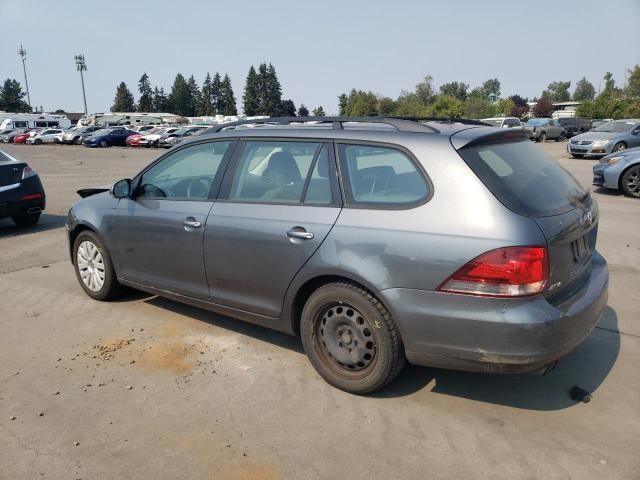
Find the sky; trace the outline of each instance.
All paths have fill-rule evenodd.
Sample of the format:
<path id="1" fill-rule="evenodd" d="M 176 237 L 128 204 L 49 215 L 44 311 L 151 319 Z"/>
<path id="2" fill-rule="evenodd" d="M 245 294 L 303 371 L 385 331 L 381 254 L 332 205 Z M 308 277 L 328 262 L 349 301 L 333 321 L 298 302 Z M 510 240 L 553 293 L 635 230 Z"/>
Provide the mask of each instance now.
<path id="1" fill-rule="evenodd" d="M 89 113 L 109 111 L 118 84 L 123 80 L 138 99 L 137 82 L 144 71 L 149 75 L 151 83 L 169 90 L 176 73 L 191 75 L 201 84 L 207 72 L 229 73 L 240 108 L 248 66 L 270 61 L 275 67 L 283 89 L 283 99 L 291 98 L 298 107 L 303 102 L 310 110 L 322 104 L 327 114 L 337 113 L 337 96 L 353 87 L 396 98 L 403 89 L 410 90 L 426 75 L 432 75 L 436 86 L 451 81 L 463 81 L 473 87 L 492 77 L 502 81 L 502 97 L 514 94 L 530 97 L 538 96 L 550 82 L 559 80 L 576 82 L 585 75 L 597 90 L 606 71 L 612 72 L 618 86 L 624 83 L 626 70 L 640 63 L 640 0 L 538 0 L 534 2 L 494 0 L 405 1 L 401 0 L 229 1 L 80 1 L 48 2 L 21 0 L 17 17 L 15 0 L 0 0 L 0 79 L 17 78 L 24 85 L 21 58 L 16 54 L 21 43 L 27 51 L 27 72 L 32 103 L 50 110 L 83 111 L 80 75 L 75 69 L 74 53 L 84 53 L 87 65 L 85 80 Z"/>

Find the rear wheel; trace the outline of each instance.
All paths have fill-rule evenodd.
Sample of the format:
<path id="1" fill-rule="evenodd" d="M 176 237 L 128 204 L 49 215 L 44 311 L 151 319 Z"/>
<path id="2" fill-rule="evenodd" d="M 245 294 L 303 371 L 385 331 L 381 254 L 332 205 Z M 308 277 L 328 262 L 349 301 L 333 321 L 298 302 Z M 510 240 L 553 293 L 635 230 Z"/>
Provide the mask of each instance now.
<path id="1" fill-rule="evenodd" d="M 627 148 L 625 143 L 624 142 L 620 142 L 616 144 L 615 144 L 612 150 L 612 152 L 616 152 L 624 150 Z"/>
<path id="2" fill-rule="evenodd" d="M 566 140 L 564 139 L 566 138 L 564 133 L 561 133 L 559 137 L 555 140 L 558 142 Z"/>
<path id="3" fill-rule="evenodd" d="M 104 140 L 102 140 L 99 142 L 99 146 L 102 148 L 106 148 L 107 146 L 107 142 Z"/>
<path id="4" fill-rule="evenodd" d="M 538 141 L 542 143 L 545 143 L 547 138 L 547 136 L 545 132 L 542 132 L 538 138 Z"/>
<path id="5" fill-rule="evenodd" d="M 79 136 L 74 138 L 73 142 L 75 145 L 79 145 L 83 142 L 81 142 L 81 138 Z"/>
<path id="6" fill-rule="evenodd" d="M 399 332 L 390 314 L 376 298 L 365 290 L 351 283 L 342 282 L 328 284 L 321 287 L 310 296 L 303 309 L 301 321 L 301 336 L 305 351 L 316 371 L 329 383 L 339 389 L 356 394 L 364 394 L 380 389 L 395 378 L 402 369 L 406 361 Z"/>
<path id="7" fill-rule="evenodd" d="M 39 212 L 31 214 L 25 212 L 25 213 L 13 216 L 12 215 L 12 219 L 17 226 L 24 227 L 29 227 L 34 225 L 38 223 L 41 213 Z"/>
<path id="8" fill-rule="evenodd" d="M 84 291 L 92 298 L 98 300 L 109 300 L 121 296 L 124 291 L 124 287 L 118 283 L 110 256 L 98 235 L 91 231 L 82 231 L 75 240 L 73 251 L 73 260 L 77 278 Z"/>
<path id="9" fill-rule="evenodd" d="M 627 170 L 622 177 L 621 184 L 622 189 L 625 195 L 636 198 L 640 198 L 640 165 L 636 165 Z"/>

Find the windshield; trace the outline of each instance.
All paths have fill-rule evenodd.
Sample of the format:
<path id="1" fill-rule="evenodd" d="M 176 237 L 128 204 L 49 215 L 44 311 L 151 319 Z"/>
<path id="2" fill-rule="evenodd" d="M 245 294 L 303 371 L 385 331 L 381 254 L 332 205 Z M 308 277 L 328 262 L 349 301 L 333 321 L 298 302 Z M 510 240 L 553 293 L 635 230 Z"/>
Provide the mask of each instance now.
<path id="1" fill-rule="evenodd" d="M 555 215 L 572 210 L 579 203 L 588 199 L 588 194 L 573 177 L 544 151 L 529 141 L 521 141 L 487 144 L 462 148 L 459 153 L 467 164 L 489 189 L 506 207 L 519 214 L 536 217 Z"/>
<path id="2" fill-rule="evenodd" d="M 540 118 L 536 119 L 531 119 L 527 121 L 526 125 L 529 126 L 543 126 L 548 124 L 549 120 L 550 119 L 545 119 Z"/>
<path id="3" fill-rule="evenodd" d="M 482 121 L 492 126 L 496 126 L 500 127 L 502 124 L 502 119 L 483 119 Z"/>
<path id="4" fill-rule="evenodd" d="M 96 136 L 101 135 L 105 135 L 109 134 L 111 130 L 109 129 L 101 129 L 93 132 L 91 132 L 91 135 L 95 135 Z"/>
<path id="5" fill-rule="evenodd" d="M 618 133 L 625 132 L 632 129 L 638 123 L 634 122 L 614 121 L 612 122 L 607 122 L 593 129 L 593 131 L 604 132 L 614 132 Z"/>

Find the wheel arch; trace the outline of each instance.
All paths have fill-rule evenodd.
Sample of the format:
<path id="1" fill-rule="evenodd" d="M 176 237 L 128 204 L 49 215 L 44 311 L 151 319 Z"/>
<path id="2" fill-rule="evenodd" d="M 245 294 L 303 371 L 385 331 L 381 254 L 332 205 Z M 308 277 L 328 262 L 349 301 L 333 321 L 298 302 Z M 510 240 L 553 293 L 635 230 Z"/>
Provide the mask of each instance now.
<path id="1" fill-rule="evenodd" d="M 625 174 L 632 168 L 640 166 L 640 160 L 627 166 L 619 173 L 618 178 L 617 185 L 618 183 L 618 190 L 622 191 L 622 181 Z"/>
<path id="2" fill-rule="evenodd" d="M 300 336 L 300 323 L 302 311 L 306 302 L 315 291 L 326 284 L 341 282 L 346 282 L 357 286 L 365 290 L 378 300 L 390 313 L 391 311 L 380 296 L 376 294 L 376 290 L 372 286 L 367 284 L 368 282 L 349 277 L 342 274 L 324 274 L 315 276 L 306 280 L 296 289 L 289 306 L 289 312 L 290 326 L 291 330 L 296 336 Z"/>

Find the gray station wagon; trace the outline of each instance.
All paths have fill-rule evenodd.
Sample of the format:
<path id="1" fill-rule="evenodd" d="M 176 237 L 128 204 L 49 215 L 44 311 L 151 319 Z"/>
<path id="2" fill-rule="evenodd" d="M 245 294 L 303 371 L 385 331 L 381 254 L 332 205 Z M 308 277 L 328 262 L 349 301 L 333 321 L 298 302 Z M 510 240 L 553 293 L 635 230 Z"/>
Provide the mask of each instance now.
<path id="1" fill-rule="evenodd" d="M 325 380 L 342 390 L 362 394 L 382 388 L 398 374 L 407 360 L 413 364 L 486 372 L 519 373 L 546 368 L 574 349 L 593 330 L 607 301 L 608 271 L 605 260 L 596 250 L 598 207 L 587 190 L 528 138 L 528 133 L 518 129 L 499 130 L 471 121 L 427 122 L 389 118 L 298 117 L 239 122 L 215 127 L 169 151 L 131 179 L 119 180 L 112 188 L 79 190 L 83 198 L 70 208 L 67 223 L 71 257 L 81 288 L 94 299 L 109 300 L 131 287 L 299 336 L 312 365 Z"/>

